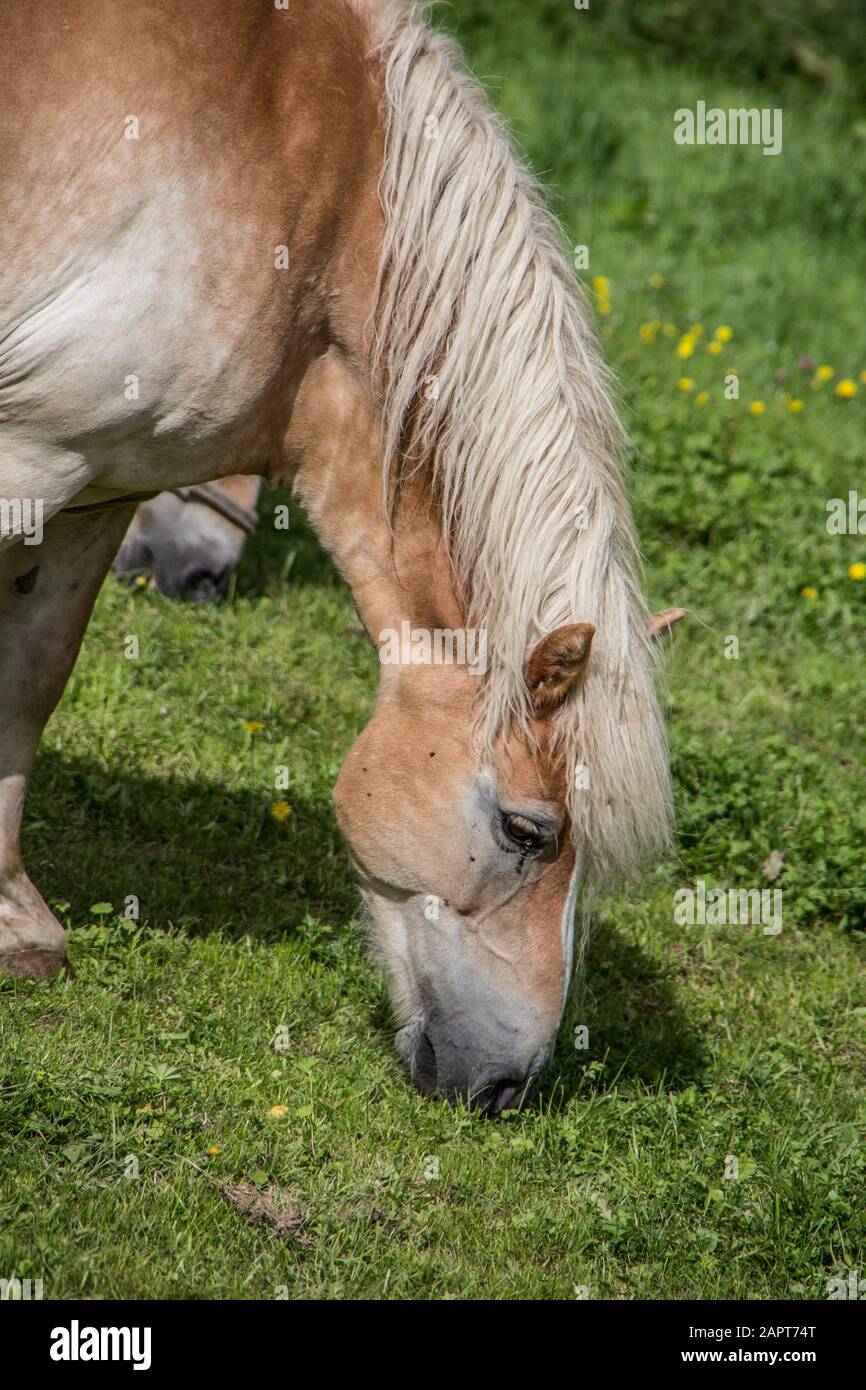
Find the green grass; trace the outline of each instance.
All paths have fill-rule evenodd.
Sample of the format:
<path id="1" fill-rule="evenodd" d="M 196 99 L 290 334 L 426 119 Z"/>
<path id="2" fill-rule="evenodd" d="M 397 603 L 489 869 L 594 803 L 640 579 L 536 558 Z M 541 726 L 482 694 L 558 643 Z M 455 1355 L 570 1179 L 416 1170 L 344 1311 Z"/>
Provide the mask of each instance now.
<path id="1" fill-rule="evenodd" d="M 183 609 L 106 582 L 78 666 L 44 740 L 31 791 L 26 846 L 31 873 L 71 929 L 74 982 L 0 984 L 0 1275 L 43 1278 L 50 1297 L 574 1297 L 576 1286 L 599 1298 L 823 1297 L 829 1276 L 864 1266 L 864 1065 L 866 1061 L 863 676 L 866 586 L 847 577 L 850 564 L 866 561 L 866 538 L 827 535 L 825 501 L 863 485 L 866 340 L 862 312 L 866 156 L 848 91 L 814 89 L 783 70 L 774 86 L 637 42 L 569 10 L 476 2 L 450 12 L 494 98 L 549 186 L 571 243 L 590 247 L 589 279 L 609 278 L 612 310 L 602 322 L 635 451 L 632 490 L 653 604 L 687 606 L 693 615 L 669 643 L 665 691 L 680 828 L 675 856 L 598 913 L 587 967 L 539 1104 L 492 1124 L 412 1092 L 390 1051 L 386 994 L 363 949 L 356 896 L 328 797 L 341 760 L 372 708 L 376 657 L 356 635 L 352 603 L 299 517 L 288 538 L 265 523 L 243 564 L 231 603 L 218 610 Z M 784 930 L 775 939 L 752 927 L 677 927 L 672 892 L 698 878 L 726 887 L 758 887 L 770 851 L 783 852 Z M 769 160 L 753 149 L 681 149 L 672 143 L 673 110 L 701 98 L 720 105 L 785 105 L 784 154 Z M 286 1229 L 245 1219 L 244 1184 L 288 1218 Z M 819 390 L 795 366 L 805 353 L 837 374 Z M 695 321 L 707 329 L 691 359 L 676 358 L 677 337 Z M 719 323 L 733 327 L 733 339 L 716 358 L 703 347 Z M 678 332 L 642 343 L 639 325 L 658 319 Z M 832 394 L 841 375 L 861 385 L 848 404 Z M 739 373 L 740 400 L 724 400 L 723 376 Z M 589 1051 L 574 1050 L 574 1025 L 589 1025 Z M 294 807 L 281 825 L 268 812 L 275 798 Z M 140 660 L 122 657 L 128 633 L 140 637 Z M 122 916 L 129 894 L 140 899 L 140 922 Z M 274 769 L 288 767 L 289 789 L 274 790 Z M 727 1155 L 739 1158 L 739 1180 L 725 1178 Z M 802 413 L 788 413 L 783 392 L 804 400 Z"/>

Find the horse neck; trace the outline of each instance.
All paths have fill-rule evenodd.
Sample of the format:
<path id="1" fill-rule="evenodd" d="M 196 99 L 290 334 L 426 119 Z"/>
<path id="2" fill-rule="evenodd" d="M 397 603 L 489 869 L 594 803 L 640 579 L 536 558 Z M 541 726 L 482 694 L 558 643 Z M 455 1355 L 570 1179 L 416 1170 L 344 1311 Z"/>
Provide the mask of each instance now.
<path id="1" fill-rule="evenodd" d="M 393 507 L 386 507 L 383 498 L 383 470 L 378 419 L 367 387 L 333 350 L 313 365 L 299 393 L 286 451 L 294 473 L 293 492 L 350 588 L 362 622 L 375 644 L 384 629 L 399 629 L 403 620 L 428 629 L 462 627 L 464 618 L 443 540 L 438 511 L 430 496 L 426 469 L 418 469 L 405 480 Z"/>

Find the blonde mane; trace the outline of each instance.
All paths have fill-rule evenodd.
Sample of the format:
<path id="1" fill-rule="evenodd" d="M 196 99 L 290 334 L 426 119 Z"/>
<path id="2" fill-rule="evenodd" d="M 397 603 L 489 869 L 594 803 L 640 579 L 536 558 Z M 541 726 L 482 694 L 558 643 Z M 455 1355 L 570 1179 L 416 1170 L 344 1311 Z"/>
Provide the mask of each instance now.
<path id="1" fill-rule="evenodd" d="M 535 182 L 452 42 L 430 30 L 418 6 L 386 3 L 371 14 L 376 56 L 383 68 L 386 153 L 380 188 L 386 221 L 374 315 L 375 359 L 382 397 L 386 492 L 406 469 L 429 467 L 431 489 L 441 503 L 443 531 L 473 622 L 486 627 L 490 664 L 483 691 L 484 736 L 490 743 L 514 721 L 529 726 L 526 659 L 540 638 L 563 624 L 593 622 L 596 633 L 586 681 L 557 719 L 556 736 L 568 760 L 568 805 L 576 843 L 590 891 L 666 847 L 671 819 L 667 751 L 645 628 L 646 608 L 637 580 L 637 545 L 621 472 L 623 436 L 610 395 L 609 380 L 579 288 L 563 253 L 561 236 Z"/>

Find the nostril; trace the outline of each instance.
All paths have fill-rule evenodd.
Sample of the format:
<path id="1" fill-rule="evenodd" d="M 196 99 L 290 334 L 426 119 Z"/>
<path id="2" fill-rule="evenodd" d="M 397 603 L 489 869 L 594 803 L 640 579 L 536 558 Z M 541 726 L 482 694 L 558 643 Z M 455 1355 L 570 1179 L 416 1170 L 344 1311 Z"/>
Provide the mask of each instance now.
<path id="1" fill-rule="evenodd" d="M 219 581 L 207 570 L 200 568 L 191 571 L 184 576 L 181 586 L 181 593 L 184 598 L 198 603 L 213 602 L 219 595 Z"/>
<path id="2" fill-rule="evenodd" d="M 428 1033 L 423 1031 L 418 1042 L 412 1061 L 412 1073 L 415 1084 L 424 1091 L 429 1091 L 435 1088 L 437 1081 L 437 1066 L 435 1050 Z"/>
<path id="3" fill-rule="evenodd" d="M 506 1110 L 514 1107 L 514 1103 L 521 1097 L 526 1084 L 525 1080 L 520 1080 L 512 1078 L 506 1078 L 497 1082 L 490 1088 L 489 1093 L 486 1097 L 482 1096 L 481 1103 L 487 1114 L 492 1117 L 502 1114 Z"/>

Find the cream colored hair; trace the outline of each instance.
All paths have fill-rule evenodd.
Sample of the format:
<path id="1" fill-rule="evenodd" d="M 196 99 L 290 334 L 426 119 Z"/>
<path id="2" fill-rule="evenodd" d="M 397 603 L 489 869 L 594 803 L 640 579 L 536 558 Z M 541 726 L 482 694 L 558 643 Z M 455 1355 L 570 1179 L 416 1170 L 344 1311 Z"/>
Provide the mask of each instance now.
<path id="1" fill-rule="evenodd" d="M 452 42 L 430 30 L 419 6 L 386 2 L 371 11 L 377 59 L 383 64 L 386 153 L 380 189 L 386 221 L 374 318 L 377 376 L 382 392 L 386 492 L 408 468 L 428 467 L 453 565 L 474 622 L 486 626 L 491 663 L 483 690 L 484 736 L 490 743 L 514 721 L 527 728 L 530 712 L 525 678 L 526 658 L 541 637 L 564 624 L 592 622 L 597 631 L 583 688 L 557 716 L 556 735 L 569 762 L 569 815 L 590 890 L 666 846 L 671 818 L 667 751 L 645 626 L 647 611 L 639 588 L 636 540 L 622 478 L 623 436 L 611 398 L 610 383 L 581 292 L 563 253 L 561 234 L 535 182 Z M 576 765 L 586 767 L 589 786 L 582 790 Z"/>

